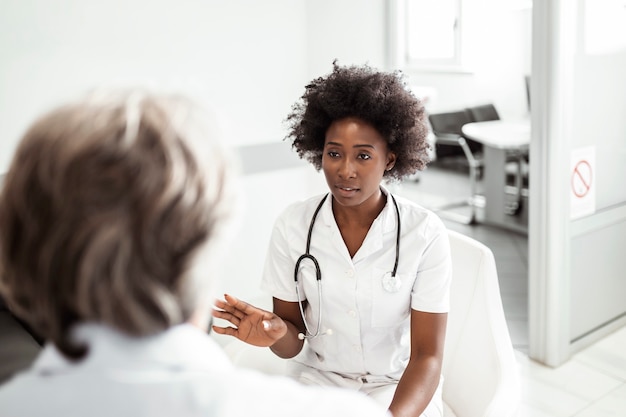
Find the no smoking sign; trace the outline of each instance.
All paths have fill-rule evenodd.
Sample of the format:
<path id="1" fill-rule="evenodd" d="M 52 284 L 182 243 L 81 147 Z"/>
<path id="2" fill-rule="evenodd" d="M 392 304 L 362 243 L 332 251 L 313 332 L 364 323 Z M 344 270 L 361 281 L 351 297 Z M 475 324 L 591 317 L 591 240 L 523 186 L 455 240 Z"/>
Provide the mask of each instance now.
<path id="1" fill-rule="evenodd" d="M 585 160 L 577 161 L 571 176 L 571 183 L 572 191 L 577 198 L 584 198 L 591 190 L 591 185 L 593 177 L 593 173 L 591 168 L 591 164 Z"/>
<path id="2" fill-rule="evenodd" d="M 595 147 L 587 147 L 578 149 L 572 151 L 570 169 L 570 186 L 571 218 L 574 219 L 595 213 L 596 206 L 595 189 Z"/>

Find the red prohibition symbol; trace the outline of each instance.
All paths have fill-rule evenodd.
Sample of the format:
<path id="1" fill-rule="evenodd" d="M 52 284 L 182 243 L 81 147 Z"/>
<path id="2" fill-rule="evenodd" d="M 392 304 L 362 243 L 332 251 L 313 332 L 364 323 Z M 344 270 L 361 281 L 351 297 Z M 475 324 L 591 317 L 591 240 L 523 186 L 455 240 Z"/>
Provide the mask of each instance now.
<path id="1" fill-rule="evenodd" d="M 592 178 L 592 172 L 591 165 L 585 160 L 581 160 L 575 166 L 572 174 L 571 183 L 572 190 L 575 196 L 579 198 L 583 198 L 587 195 L 591 188 Z"/>

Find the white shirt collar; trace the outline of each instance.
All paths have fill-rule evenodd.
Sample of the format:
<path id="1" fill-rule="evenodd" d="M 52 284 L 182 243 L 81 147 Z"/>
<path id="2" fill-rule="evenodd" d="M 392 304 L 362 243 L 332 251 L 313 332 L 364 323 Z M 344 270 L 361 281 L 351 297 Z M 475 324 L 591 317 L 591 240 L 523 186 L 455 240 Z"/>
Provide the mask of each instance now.
<path id="1" fill-rule="evenodd" d="M 160 334 L 144 337 L 132 337 L 101 324 L 90 323 L 78 325 L 72 332 L 77 341 L 84 342 L 89 348 L 86 357 L 76 362 L 70 361 L 51 343 L 47 344 L 32 366 L 34 372 L 49 374 L 67 372 L 78 367 L 93 369 L 99 368 L 148 366 L 175 369 L 192 369 L 198 371 L 228 370 L 232 368 L 230 360 L 215 341 L 202 331 L 189 324 L 175 326 Z"/>

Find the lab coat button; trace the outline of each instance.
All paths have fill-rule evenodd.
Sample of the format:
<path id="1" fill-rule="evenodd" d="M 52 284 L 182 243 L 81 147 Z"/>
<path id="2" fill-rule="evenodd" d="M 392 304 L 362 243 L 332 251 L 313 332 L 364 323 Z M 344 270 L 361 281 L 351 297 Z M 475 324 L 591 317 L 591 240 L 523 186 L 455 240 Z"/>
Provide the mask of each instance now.
<path id="1" fill-rule="evenodd" d="M 353 318 L 356 317 L 356 312 L 354 310 L 350 310 L 349 312 L 348 310 L 348 315 Z"/>
<path id="2" fill-rule="evenodd" d="M 351 278 L 352 277 L 354 276 L 354 270 L 350 269 L 346 271 L 346 275 Z"/>

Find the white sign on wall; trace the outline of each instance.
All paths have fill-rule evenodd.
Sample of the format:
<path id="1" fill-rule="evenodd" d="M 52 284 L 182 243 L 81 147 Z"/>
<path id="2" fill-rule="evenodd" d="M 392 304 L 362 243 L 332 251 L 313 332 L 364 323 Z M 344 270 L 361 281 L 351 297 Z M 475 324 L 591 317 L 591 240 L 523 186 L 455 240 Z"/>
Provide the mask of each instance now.
<path id="1" fill-rule="evenodd" d="M 589 215 L 594 213 L 596 209 L 596 185 L 595 181 L 596 175 L 596 168 L 595 159 L 596 151 L 594 146 L 572 150 L 569 176 L 570 184 L 570 218 L 575 219 Z"/>

